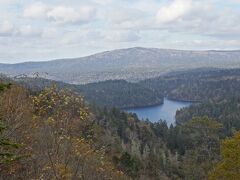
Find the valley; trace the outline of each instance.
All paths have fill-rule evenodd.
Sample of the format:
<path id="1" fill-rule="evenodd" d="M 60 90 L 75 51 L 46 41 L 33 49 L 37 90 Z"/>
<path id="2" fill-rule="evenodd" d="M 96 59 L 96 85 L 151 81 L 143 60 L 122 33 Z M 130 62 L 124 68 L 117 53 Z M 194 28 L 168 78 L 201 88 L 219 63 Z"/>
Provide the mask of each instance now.
<path id="1" fill-rule="evenodd" d="M 76 168 L 74 158 L 80 158 L 79 162 L 85 164 L 84 169 L 78 173 L 93 178 L 107 176 L 114 176 L 118 179 L 150 179 L 154 178 L 161 179 L 172 179 L 177 178 L 184 179 L 190 177 L 205 179 L 209 173 L 214 174 L 213 168 L 220 160 L 220 143 L 223 139 L 234 136 L 235 132 L 240 130 L 239 112 L 239 89 L 240 69 L 226 69 L 200 68 L 189 70 L 172 72 L 158 77 L 135 82 L 128 82 L 124 80 L 112 80 L 82 85 L 77 85 L 35 77 L 20 77 L 11 79 L 5 76 L 1 77 L 0 95 L 1 99 L 0 113 L 3 123 L 8 124 L 8 128 L 3 130 L 7 133 L 20 123 L 19 130 L 8 136 L 12 143 L 28 142 L 27 149 L 23 149 L 19 146 L 7 148 L 6 153 L 10 152 L 19 156 L 18 148 L 23 153 L 22 157 L 12 161 L 22 167 L 21 163 L 30 165 L 34 161 L 34 157 L 39 159 L 37 169 L 26 169 L 33 178 L 35 170 L 41 172 L 43 162 L 54 161 L 65 165 L 64 158 L 73 158 L 68 164 L 69 168 Z M 49 146 L 44 151 L 52 151 L 48 158 L 42 155 L 40 149 L 47 145 L 42 141 L 42 137 L 48 140 L 47 143 L 54 144 L 55 139 L 59 140 L 60 146 Z M 68 146 L 68 150 L 73 152 L 67 155 L 63 151 L 56 154 L 58 147 L 62 150 L 66 148 L 65 144 L 75 144 L 75 137 L 81 145 Z M 16 176 L 25 177 L 25 172 L 20 168 L 15 171 Z M 131 113 L 124 112 L 118 108 L 128 108 Z M 31 153 L 35 156 L 24 157 L 24 153 Z M 194 159 L 201 157 L 207 158 L 200 162 Z M 81 150 L 82 155 L 78 156 L 79 147 L 86 147 Z M 6 177 L 8 173 L 7 168 L 1 177 Z M 94 171 L 99 168 L 104 169 L 104 174 L 99 171 Z M 87 153 L 91 151 L 91 158 L 87 158 Z M 43 170 L 44 177 L 50 175 Z M 17 97 L 18 104 L 13 103 Z M 74 139 L 64 138 L 63 137 L 74 137 Z M 135 107 L 145 107 L 139 110 Z M 27 150 L 33 148 L 33 153 Z M 209 151 L 208 156 L 203 152 Z M 36 146 L 34 142 L 41 143 Z M 19 111 L 24 113 L 19 115 Z M 97 152 L 101 152 L 101 157 Z M 6 156 L 6 161 L 10 160 Z M 60 132 L 54 135 L 56 131 Z"/>
<path id="2" fill-rule="evenodd" d="M 0 0 L 0 176 L 0 180 L 240 180 L 240 9 L 240 0 L 86 0 L 82 1 L 76 0 L 65 1 L 61 0 Z"/>
<path id="3" fill-rule="evenodd" d="M 19 168 L 15 170 L 16 177 L 26 177 L 26 173 L 33 178 L 36 171 L 41 173 L 46 177 L 52 176 L 51 172 L 44 170 L 44 164 L 54 162 L 74 169 L 78 168 L 74 159 L 77 157 L 83 169 L 77 169 L 77 176 L 85 176 L 103 179 L 108 176 L 118 179 L 186 179 L 190 177 L 194 179 L 204 179 L 215 173 L 214 168 L 216 164 L 221 162 L 220 148 L 222 148 L 221 142 L 237 136 L 236 132 L 240 130 L 239 112 L 240 68 L 212 68 L 208 67 L 185 70 L 171 71 L 148 79 L 144 76 L 133 81 L 124 79 L 118 79 L 82 84 L 76 84 L 68 83 L 63 79 L 59 81 L 44 78 L 38 73 L 34 77 L 22 75 L 15 77 L 2 75 L 0 85 L 0 115 L 2 123 L 9 126 L 3 126 L 1 133 L 5 136 L 0 136 L 3 140 L 6 135 L 10 147 L 2 147 L 5 154 L 10 154 L 2 162 L 6 168 L 0 177 L 6 179 L 10 170 L 5 166 L 5 162 L 11 162 L 9 167 L 14 167 L 16 163 Z M 25 164 L 29 167 L 34 162 L 37 157 L 37 167 L 31 168 L 21 169 Z M 11 134 L 11 130 L 16 127 L 20 129 Z M 43 155 L 41 149 L 43 149 L 43 153 L 52 152 L 47 156 Z M 65 163 L 64 158 L 70 158 L 69 162 Z M 23 149 L 18 143 L 25 144 Z M 67 155 L 64 150 L 72 152 Z M 47 144 L 41 138 L 47 139 Z M 58 145 L 54 144 L 57 139 Z M 197 159 L 204 157 L 201 161 Z M 32 154 L 28 158 L 27 154 Z M 60 172 L 57 176 L 61 176 Z"/>

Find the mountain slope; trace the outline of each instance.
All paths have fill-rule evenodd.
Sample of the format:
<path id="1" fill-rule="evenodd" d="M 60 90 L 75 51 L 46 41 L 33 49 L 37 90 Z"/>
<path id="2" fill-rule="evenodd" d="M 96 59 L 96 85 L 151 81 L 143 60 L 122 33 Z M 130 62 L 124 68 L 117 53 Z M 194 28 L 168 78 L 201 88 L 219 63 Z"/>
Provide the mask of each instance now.
<path id="1" fill-rule="evenodd" d="M 16 64 L 0 64 L 0 72 L 9 75 L 14 76 L 22 74 L 31 75 L 37 72 L 42 76 L 50 79 L 59 80 L 70 83 L 82 84 L 87 83 L 107 80 L 116 79 L 123 79 L 131 81 L 135 81 L 158 76 L 163 73 L 179 70 L 203 67 L 229 68 L 236 67 L 240 67 L 240 51 L 190 51 L 174 50 L 150 48 L 130 48 L 128 49 L 123 49 L 105 52 L 81 58 L 56 60 L 44 62 L 28 62 Z"/>

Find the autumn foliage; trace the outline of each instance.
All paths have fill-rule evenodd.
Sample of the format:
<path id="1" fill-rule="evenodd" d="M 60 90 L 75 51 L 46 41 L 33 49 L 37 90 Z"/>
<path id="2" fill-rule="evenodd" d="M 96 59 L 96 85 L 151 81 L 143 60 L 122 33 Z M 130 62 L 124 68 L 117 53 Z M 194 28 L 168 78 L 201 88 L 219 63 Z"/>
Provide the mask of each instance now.
<path id="1" fill-rule="evenodd" d="M 236 132 L 234 136 L 235 137 L 225 139 L 222 145 L 221 150 L 222 160 L 215 168 L 210 174 L 209 179 L 212 180 L 235 180 L 239 179 L 240 175 L 240 132 Z"/>
<path id="2" fill-rule="evenodd" d="M 93 135 L 91 130 L 93 122 L 93 118 L 81 96 L 68 90 L 58 90 L 56 86 L 53 86 L 44 90 L 39 94 L 32 96 L 23 88 L 13 85 L 10 89 L 6 90 L 1 94 L 0 107 L 1 124 L 0 138 L 1 142 L 9 142 L 5 147 L 1 145 L 1 154 L 5 153 L 11 155 L 12 159 L 7 164 L 7 156 L 1 156 L 0 167 L 0 179 L 82 179 L 115 179 L 114 177 L 121 179 L 127 179 L 121 171 L 116 170 L 110 159 L 106 156 L 104 147 L 95 148 L 91 140 Z"/>
<path id="3" fill-rule="evenodd" d="M 86 104 L 82 96 L 68 89 L 60 89 L 55 85 L 40 91 L 29 91 L 22 87 L 15 85 L 0 85 L 0 179 L 8 180 L 21 179 L 32 179 L 41 180 L 45 179 L 64 180 L 94 180 L 149 179 L 207 179 L 208 174 L 210 179 L 238 179 L 240 166 L 240 132 L 236 133 L 234 137 L 225 139 L 222 144 L 220 156 L 220 145 L 223 138 L 222 129 L 222 124 L 215 120 L 207 117 L 196 117 L 181 125 L 167 127 L 166 122 L 162 121 L 155 123 L 140 121 L 136 115 L 126 113 L 116 108 L 108 109 Z"/>

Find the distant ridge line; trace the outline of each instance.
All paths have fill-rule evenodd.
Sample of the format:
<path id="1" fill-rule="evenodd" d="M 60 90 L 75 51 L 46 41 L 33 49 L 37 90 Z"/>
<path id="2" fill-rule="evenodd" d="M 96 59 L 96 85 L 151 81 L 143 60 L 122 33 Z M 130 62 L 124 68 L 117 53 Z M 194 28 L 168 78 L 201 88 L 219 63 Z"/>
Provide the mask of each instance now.
<path id="1" fill-rule="evenodd" d="M 82 59 L 96 56 L 103 55 L 110 53 L 123 51 L 134 50 L 150 50 L 163 51 L 180 52 L 200 52 L 236 52 L 240 52 L 240 49 L 234 50 L 216 50 L 212 49 L 208 50 L 192 50 L 180 49 L 162 48 L 158 48 L 136 47 L 132 47 L 128 48 L 125 48 L 109 50 L 104 51 L 91 54 L 86 56 L 72 57 L 59 58 L 55 59 L 51 59 L 40 61 L 36 61 L 30 60 L 32 61 L 26 61 L 15 63 L 0 63 L 0 65 L 9 65 L 31 63 L 42 63 L 46 62 L 46 63 L 50 62 L 68 60 L 78 60 Z"/>

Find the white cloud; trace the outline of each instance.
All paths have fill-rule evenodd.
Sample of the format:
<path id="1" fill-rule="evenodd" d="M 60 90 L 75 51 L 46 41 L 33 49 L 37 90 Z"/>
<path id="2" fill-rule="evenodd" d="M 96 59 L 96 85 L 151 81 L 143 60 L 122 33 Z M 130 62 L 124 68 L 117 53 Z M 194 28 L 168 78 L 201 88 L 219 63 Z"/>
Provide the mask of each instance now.
<path id="1" fill-rule="evenodd" d="M 36 2 L 26 7 L 23 13 L 23 16 L 29 18 L 38 19 L 40 18 L 53 21 L 57 23 L 68 23 L 73 24 L 77 23 L 81 24 L 82 23 L 86 23 L 92 20 L 95 14 L 95 10 L 93 7 L 85 5 L 77 5 L 76 7 L 56 4 L 56 5 L 45 4 L 41 2 Z"/>
<path id="2" fill-rule="evenodd" d="M 39 30 L 34 29 L 31 25 L 23 25 L 25 26 L 21 26 L 18 31 L 18 33 L 20 36 L 24 36 L 28 37 L 26 36 L 30 37 L 39 36 L 41 35 L 41 31 Z"/>
<path id="3" fill-rule="evenodd" d="M 109 4 L 113 2 L 113 0 L 94 0 L 92 1 L 98 4 L 104 5 Z"/>
<path id="4" fill-rule="evenodd" d="M 141 38 L 138 32 L 134 31 L 123 30 L 119 31 L 112 31 L 106 32 L 109 34 L 106 34 L 106 40 L 112 42 L 135 42 L 140 40 Z"/>
<path id="5" fill-rule="evenodd" d="M 61 6 L 57 6 L 53 8 L 47 13 L 48 18 L 58 23 L 73 23 L 71 24 L 80 23 L 86 23 L 92 20 L 95 14 L 95 9 L 89 6 L 82 6 L 76 9 L 72 7 Z"/>
<path id="6" fill-rule="evenodd" d="M 109 29 L 120 30 L 142 30 L 151 29 L 155 25 L 155 21 L 154 17 L 156 17 L 151 13 L 155 13 L 152 9 L 149 9 L 150 13 L 146 10 L 142 10 L 142 7 L 135 8 L 135 7 L 130 6 L 128 7 L 113 7 L 109 9 L 107 9 L 105 13 L 101 19 L 105 22 Z"/>
<path id="7" fill-rule="evenodd" d="M 192 1 L 190 0 L 175 0 L 171 3 L 160 8 L 157 13 L 156 18 L 157 23 L 162 24 L 172 22 L 180 18 L 188 13 L 191 9 L 192 5 Z"/>
<path id="8" fill-rule="evenodd" d="M 44 18 L 46 15 L 46 13 L 48 9 L 47 5 L 46 5 L 41 2 L 36 2 L 32 4 L 27 7 L 24 11 L 24 17 L 33 18 Z"/>
<path id="9" fill-rule="evenodd" d="M 106 15 L 106 19 L 108 19 L 110 23 L 121 23 L 129 21 L 135 21 L 139 19 L 139 18 L 143 16 L 141 11 L 135 10 L 137 9 L 125 8 L 121 8 L 117 9 L 111 9 L 111 11 L 109 11 Z"/>
<path id="10" fill-rule="evenodd" d="M 240 31 L 240 26 L 238 22 L 240 18 L 240 0 L 231 0 L 227 1 L 219 0 L 117 0 L 87 0 L 83 1 L 75 0 L 11 0 L 0 0 L 0 46 L 1 56 L 7 59 L 23 57 L 33 58 L 38 58 L 42 57 L 41 50 L 47 58 L 54 57 L 75 56 L 81 56 L 88 52 L 92 52 L 134 46 L 141 46 L 183 49 L 199 49 L 203 48 L 208 49 L 228 48 L 239 49 Z M 8 49 L 12 49 L 12 53 L 9 52 Z M 50 49 L 52 54 L 48 52 Z M 15 50 L 18 54 L 14 54 Z"/>
<path id="11" fill-rule="evenodd" d="M 47 38 L 45 39 L 53 38 L 57 37 L 59 34 L 59 32 L 57 28 L 51 27 L 46 27 L 48 28 L 44 28 L 41 35 L 42 38 Z"/>
<path id="12" fill-rule="evenodd" d="M 0 22 L 0 36 L 8 36 L 12 35 L 14 31 L 14 27 L 13 24 L 8 21 L 4 20 L 6 21 L 1 22 L 3 23 Z"/>
<path id="13" fill-rule="evenodd" d="M 18 1 L 16 0 L 0 0 L 0 4 L 2 5 L 6 5 L 16 3 Z"/>

